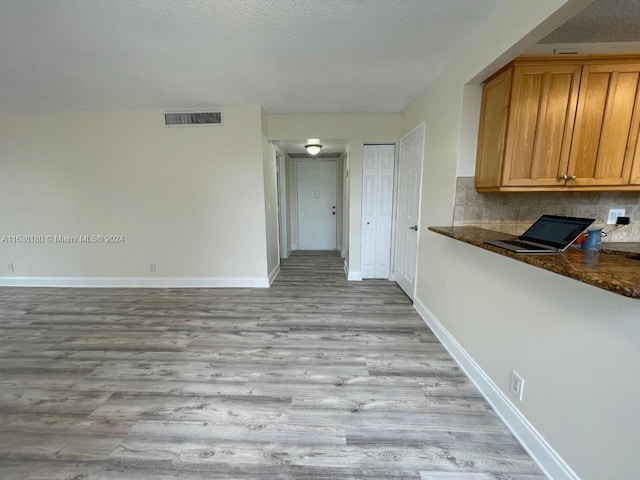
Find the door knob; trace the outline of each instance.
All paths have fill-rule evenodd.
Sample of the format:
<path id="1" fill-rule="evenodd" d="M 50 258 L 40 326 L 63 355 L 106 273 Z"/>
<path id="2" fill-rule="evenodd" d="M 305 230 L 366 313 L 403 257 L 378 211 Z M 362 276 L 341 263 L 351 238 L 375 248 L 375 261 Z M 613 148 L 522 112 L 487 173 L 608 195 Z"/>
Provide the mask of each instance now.
<path id="1" fill-rule="evenodd" d="M 419 230 L 418 229 L 418 227 L 419 226 L 415 225 L 408 228 L 411 229 L 415 231 Z"/>

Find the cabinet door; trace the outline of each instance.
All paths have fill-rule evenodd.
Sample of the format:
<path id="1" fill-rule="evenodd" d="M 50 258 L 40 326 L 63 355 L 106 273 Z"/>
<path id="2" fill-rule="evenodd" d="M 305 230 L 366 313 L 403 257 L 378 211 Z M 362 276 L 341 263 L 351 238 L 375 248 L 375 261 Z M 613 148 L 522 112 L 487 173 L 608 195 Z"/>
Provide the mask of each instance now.
<path id="1" fill-rule="evenodd" d="M 504 156 L 504 146 L 511 87 L 512 70 L 508 69 L 501 73 L 485 84 L 483 90 L 476 165 L 475 183 L 477 188 L 488 187 L 496 187 L 500 185 L 502 169 L 502 163 Z"/>
<path id="2" fill-rule="evenodd" d="M 634 154 L 629 184 L 634 185 L 640 185 L 640 133 L 637 127 L 635 132 L 636 138 L 635 145 L 632 151 L 636 152 Z M 636 117 L 640 117 L 640 87 L 638 91 L 638 96 L 636 100 L 636 109 L 635 113 Z"/>
<path id="3" fill-rule="evenodd" d="M 539 66 L 515 67 L 513 82 L 513 91 L 505 154 L 503 186 L 565 186 L 564 176 L 569 159 L 571 140 L 577 102 L 581 65 L 563 65 Z"/>
<path id="4" fill-rule="evenodd" d="M 638 83 L 640 76 L 640 64 L 629 63 L 614 65 L 584 65 L 583 70 L 576 119 L 567 174 L 573 181 L 568 181 L 569 186 L 611 186 L 628 184 L 638 131 L 639 113 L 636 108 L 637 100 Z"/>

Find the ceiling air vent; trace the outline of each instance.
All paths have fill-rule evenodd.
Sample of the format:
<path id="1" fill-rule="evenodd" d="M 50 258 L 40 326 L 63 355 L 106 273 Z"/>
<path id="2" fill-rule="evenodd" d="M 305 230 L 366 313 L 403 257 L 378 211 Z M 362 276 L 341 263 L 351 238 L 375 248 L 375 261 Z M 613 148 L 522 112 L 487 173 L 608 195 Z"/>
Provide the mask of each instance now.
<path id="1" fill-rule="evenodd" d="M 184 112 L 182 113 L 164 113 L 166 127 L 167 126 L 202 125 L 200 126 L 218 125 L 222 125 L 222 112 Z"/>

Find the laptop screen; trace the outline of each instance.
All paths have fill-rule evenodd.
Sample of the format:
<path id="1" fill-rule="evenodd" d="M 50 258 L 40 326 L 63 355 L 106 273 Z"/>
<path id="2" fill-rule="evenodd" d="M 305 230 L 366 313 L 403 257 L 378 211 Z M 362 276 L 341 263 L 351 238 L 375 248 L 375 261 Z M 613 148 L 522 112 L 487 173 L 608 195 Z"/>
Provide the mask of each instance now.
<path id="1" fill-rule="evenodd" d="M 593 223 L 594 219 L 574 217 L 569 217 L 549 215 L 543 215 L 522 235 L 519 238 L 523 240 L 539 243 L 562 249 L 574 241 L 587 227 Z"/>

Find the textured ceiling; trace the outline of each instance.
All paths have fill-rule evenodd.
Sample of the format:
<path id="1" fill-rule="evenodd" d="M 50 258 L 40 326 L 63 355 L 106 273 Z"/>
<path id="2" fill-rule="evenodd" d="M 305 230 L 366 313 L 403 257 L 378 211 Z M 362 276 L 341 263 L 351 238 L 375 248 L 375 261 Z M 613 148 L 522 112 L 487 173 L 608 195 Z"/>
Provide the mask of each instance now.
<path id="1" fill-rule="evenodd" d="M 415 98 L 480 28 L 506 4 L 505 0 L 76 0 L 0 0 L 0 111 L 31 111 L 69 109 L 188 108 L 211 106 L 260 104 L 270 113 L 375 112 L 399 112 Z"/>
<path id="2" fill-rule="evenodd" d="M 627 42 L 640 41 L 640 0 L 595 0 L 595 2 L 575 16 L 538 43 L 566 43 Z"/>

